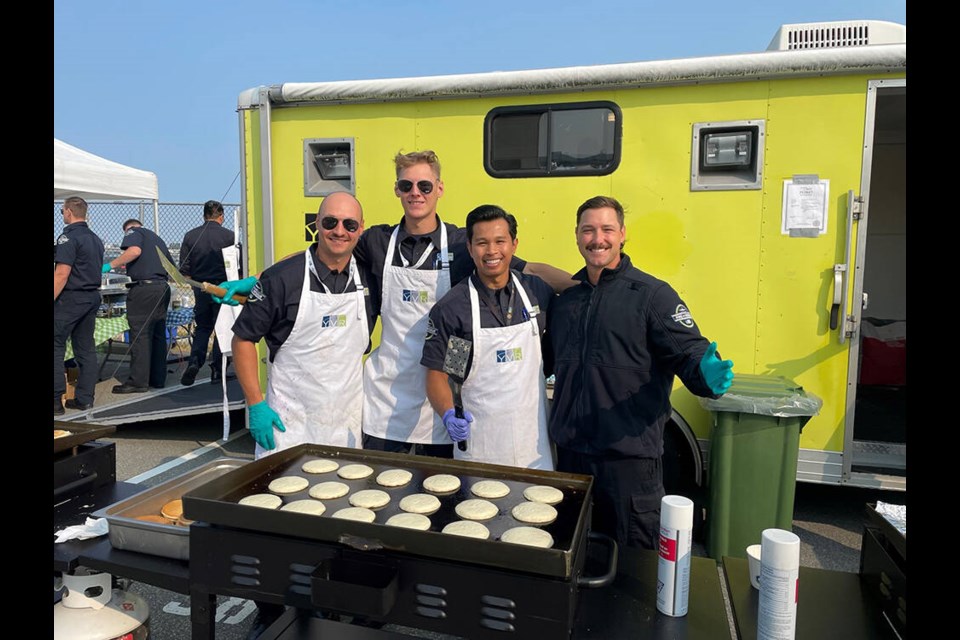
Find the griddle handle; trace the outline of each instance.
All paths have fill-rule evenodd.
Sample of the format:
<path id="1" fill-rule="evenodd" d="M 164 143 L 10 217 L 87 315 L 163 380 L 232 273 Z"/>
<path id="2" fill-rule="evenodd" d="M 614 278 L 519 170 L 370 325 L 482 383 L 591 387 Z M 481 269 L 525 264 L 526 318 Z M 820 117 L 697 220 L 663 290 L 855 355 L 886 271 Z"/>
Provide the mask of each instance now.
<path id="1" fill-rule="evenodd" d="M 582 588 L 597 588 L 606 586 L 612 583 L 616 576 L 618 560 L 618 547 L 616 541 L 612 538 L 608 536 L 591 530 L 588 534 L 588 541 L 600 542 L 606 544 L 609 550 L 609 565 L 606 573 L 600 576 L 579 576 L 577 582 L 578 586 Z"/>
<path id="2" fill-rule="evenodd" d="M 54 499 L 65 493 L 72 492 L 76 489 L 87 484 L 93 483 L 98 478 L 98 474 L 95 470 L 91 475 L 86 476 L 62 486 L 54 490 Z"/>

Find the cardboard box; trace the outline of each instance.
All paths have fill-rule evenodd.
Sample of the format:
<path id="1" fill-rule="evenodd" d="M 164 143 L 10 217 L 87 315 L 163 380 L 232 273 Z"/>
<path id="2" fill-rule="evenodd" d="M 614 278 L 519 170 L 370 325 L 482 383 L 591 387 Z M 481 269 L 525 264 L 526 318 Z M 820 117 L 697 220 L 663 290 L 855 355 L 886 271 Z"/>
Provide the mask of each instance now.
<path id="1" fill-rule="evenodd" d="M 78 379 L 79 371 L 78 367 L 71 367 L 66 369 L 66 382 L 67 380 L 66 392 L 64 396 L 64 400 L 74 399 L 75 395 L 76 385 Z"/>

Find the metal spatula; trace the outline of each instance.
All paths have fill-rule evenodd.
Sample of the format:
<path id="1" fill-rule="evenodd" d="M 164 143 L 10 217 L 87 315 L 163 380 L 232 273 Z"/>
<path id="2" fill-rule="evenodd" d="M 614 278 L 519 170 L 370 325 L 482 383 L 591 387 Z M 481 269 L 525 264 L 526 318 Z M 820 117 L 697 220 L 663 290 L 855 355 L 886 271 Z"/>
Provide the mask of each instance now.
<path id="1" fill-rule="evenodd" d="M 470 354 L 472 347 L 472 343 L 466 339 L 454 336 L 449 336 L 443 367 L 444 373 L 448 374 L 454 401 L 455 414 L 459 419 L 464 417 L 461 394 L 463 381 L 465 377 Z M 458 446 L 461 451 L 467 451 L 467 441 L 459 441 Z"/>

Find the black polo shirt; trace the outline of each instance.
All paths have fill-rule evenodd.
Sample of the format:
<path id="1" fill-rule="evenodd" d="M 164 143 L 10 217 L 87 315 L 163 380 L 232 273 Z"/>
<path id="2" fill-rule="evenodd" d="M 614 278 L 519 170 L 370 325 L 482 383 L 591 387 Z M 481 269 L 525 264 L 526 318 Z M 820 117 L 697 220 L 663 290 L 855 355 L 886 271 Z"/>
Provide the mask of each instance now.
<path id="1" fill-rule="evenodd" d="M 158 246 L 168 260 L 173 261 L 166 244 L 156 233 L 141 226 L 128 228 L 121 243 L 121 249 L 125 250 L 134 246 L 141 248 L 141 256 L 126 264 L 126 273 L 134 282 L 149 280 L 167 281 L 168 277 L 157 253 Z"/>
<path id="2" fill-rule="evenodd" d="M 67 225 L 56 241 L 53 262 L 70 266 L 71 270 L 63 291 L 90 291 L 99 289 L 101 282 L 104 248 L 102 240 L 94 233 L 90 229 L 85 221 L 79 221 Z"/>
<path id="3" fill-rule="evenodd" d="M 371 280 L 371 290 L 375 297 L 375 309 L 379 312 L 383 284 L 382 276 L 391 237 L 395 225 L 382 224 L 367 228 L 361 236 L 354 251 L 354 256 L 368 267 Z M 397 245 L 394 251 L 392 266 L 402 266 L 401 253 L 411 266 L 417 263 L 425 250 L 433 243 L 431 253 L 418 269 L 423 270 L 439 270 L 441 266 L 440 259 L 441 233 L 439 223 L 433 232 L 421 235 L 412 235 L 407 232 L 401 217 Z M 465 229 L 450 223 L 443 223 L 447 230 L 448 258 L 450 265 L 451 285 L 457 284 L 472 273 L 475 265 L 467 250 L 467 235 Z M 522 271 L 526 265 L 525 261 L 515 256 L 510 264 L 512 269 Z"/>
<path id="4" fill-rule="evenodd" d="M 305 255 L 302 251 L 270 267 L 263 272 L 233 326 L 233 333 L 242 339 L 255 342 L 265 338 L 269 351 L 269 358 L 272 363 L 279 349 L 292 332 L 297 317 L 302 290 Z M 356 292 L 356 287 L 347 268 L 343 271 L 331 271 L 316 257 L 317 242 L 310 246 L 310 253 L 320 280 L 311 273 L 310 282 L 310 291 L 320 293 L 326 292 L 321 282 L 333 293 Z M 369 275 L 364 266 L 358 263 L 359 273 L 365 292 L 368 333 L 372 333 L 376 318 L 369 290 Z"/>
<path id="5" fill-rule="evenodd" d="M 222 252 L 223 248 L 234 245 L 234 233 L 214 220 L 207 220 L 200 226 L 189 231 L 185 234 L 181 245 L 179 271 L 194 280 L 219 284 L 227 279 Z"/>
<path id="6" fill-rule="evenodd" d="M 442 371 L 445 357 L 448 338 L 452 335 L 471 341 L 473 328 L 468 280 L 463 280 L 451 289 L 430 311 L 428 325 L 420 364 L 429 369 Z M 473 273 L 469 276 L 478 292 L 481 328 L 511 326 L 528 321 L 522 298 L 515 289 L 512 277 L 505 288 L 494 291 L 484 286 L 477 275 Z M 542 339 L 546 326 L 547 312 L 555 295 L 553 289 L 539 277 L 513 271 L 519 278 L 532 306 L 539 306 L 538 326 Z M 507 320 L 511 297 L 513 298 L 513 312 L 511 320 Z M 471 350 L 467 371 L 468 376 L 473 354 Z"/>

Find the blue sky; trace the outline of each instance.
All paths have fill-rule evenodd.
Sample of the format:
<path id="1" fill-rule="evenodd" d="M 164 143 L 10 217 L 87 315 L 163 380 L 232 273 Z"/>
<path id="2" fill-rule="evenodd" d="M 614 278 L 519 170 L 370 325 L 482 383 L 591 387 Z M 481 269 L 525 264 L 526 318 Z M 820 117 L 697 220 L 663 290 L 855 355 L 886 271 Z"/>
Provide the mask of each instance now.
<path id="1" fill-rule="evenodd" d="M 432 75 L 640 61 L 763 51 L 781 24 L 852 19 L 874 19 L 906 24 L 906 0 L 810 0 L 801 3 L 772 0 L 685 1 L 609 0 L 605 2 L 518 0 L 389 2 L 381 0 L 165 0 L 156 3 L 139 0 L 54 0 L 54 136 L 97 155 L 158 174 L 161 202 L 202 202 L 210 198 L 239 203 L 237 97 L 245 89 L 268 84 Z"/>

